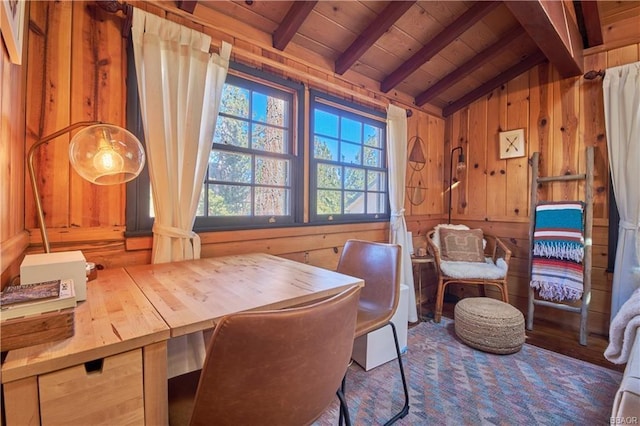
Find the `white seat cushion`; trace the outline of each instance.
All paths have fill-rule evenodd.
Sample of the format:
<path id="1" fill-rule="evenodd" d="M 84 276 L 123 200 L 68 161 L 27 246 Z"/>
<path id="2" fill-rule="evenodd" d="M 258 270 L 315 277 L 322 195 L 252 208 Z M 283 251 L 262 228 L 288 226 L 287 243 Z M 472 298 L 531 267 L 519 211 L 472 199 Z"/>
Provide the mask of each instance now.
<path id="1" fill-rule="evenodd" d="M 485 263 L 477 262 L 453 261 L 442 261 L 440 266 L 443 274 L 451 278 L 472 279 L 499 279 L 504 278 L 507 272 L 508 266 L 502 257 L 494 264 L 491 258 L 487 257 L 485 259 Z"/>

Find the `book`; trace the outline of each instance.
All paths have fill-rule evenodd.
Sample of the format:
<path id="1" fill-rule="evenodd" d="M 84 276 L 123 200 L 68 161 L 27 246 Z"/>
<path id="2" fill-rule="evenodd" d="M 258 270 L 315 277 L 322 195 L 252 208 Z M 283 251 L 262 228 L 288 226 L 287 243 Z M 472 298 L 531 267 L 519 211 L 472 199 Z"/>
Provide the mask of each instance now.
<path id="1" fill-rule="evenodd" d="M 76 298 L 72 279 L 59 280 L 58 293 L 58 297 L 49 297 L 16 303 L 4 304 L 0 305 L 0 321 L 21 317 L 55 311 L 63 309 L 72 308 L 76 307 Z M 16 293 L 20 293 L 20 289 L 16 289 Z M 27 285 L 15 286 L 18 287 L 29 286 Z"/>
<path id="2" fill-rule="evenodd" d="M 59 280 L 52 280 L 44 282 L 19 285 L 12 285 L 6 286 L 4 290 L 0 293 L 0 306 L 5 306 L 17 303 L 21 303 L 45 299 L 55 298 L 59 297 L 61 281 Z"/>

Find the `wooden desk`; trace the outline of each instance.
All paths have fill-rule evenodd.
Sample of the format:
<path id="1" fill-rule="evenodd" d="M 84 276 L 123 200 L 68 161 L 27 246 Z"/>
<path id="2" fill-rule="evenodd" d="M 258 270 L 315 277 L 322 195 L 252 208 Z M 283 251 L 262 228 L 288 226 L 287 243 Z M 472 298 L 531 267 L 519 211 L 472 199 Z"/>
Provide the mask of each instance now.
<path id="1" fill-rule="evenodd" d="M 87 284 L 87 300 L 79 303 L 74 314 L 74 336 L 67 339 L 9 351 L 1 369 L 7 425 L 29 425 L 49 422 L 84 424 L 104 422 L 106 417 L 114 424 L 136 421 L 154 424 L 167 424 L 167 362 L 166 341 L 170 335 L 168 326 L 125 271 L 119 268 L 101 271 L 98 278 Z"/>
<path id="2" fill-rule="evenodd" d="M 164 425 L 168 423 L 167 379 L 167 338 L 211 328 L 221 316 L 239 311 L 284 308 L 319 300 L 338 293 L 353 285 L 364 285 L 363 280 L 320 268 L 265 254 L 249 254 L 152 265 L 144 265 L 101 271 L 97 280 L 88 283 L 86 301 L 80 303 L 75 311 L 75 335 L 68 339 L 10 351 L 2 367 L 7 426 L 46 423 L 89 424 L 95 423 Z"/>
<path id="3" fill-rule="evenodd" d="M 279 309 L 316 301 L 336 294 L 353 285 L 364 285 L 363 280 L 324 269 L 263 253 L 253 253 L 162 264 L 133 266 L 125 268 L 130 275 L 169 326 L 173 337 L 212 328 L 218 319 L 227 314 L 249 310 L 266 309 Z"/>

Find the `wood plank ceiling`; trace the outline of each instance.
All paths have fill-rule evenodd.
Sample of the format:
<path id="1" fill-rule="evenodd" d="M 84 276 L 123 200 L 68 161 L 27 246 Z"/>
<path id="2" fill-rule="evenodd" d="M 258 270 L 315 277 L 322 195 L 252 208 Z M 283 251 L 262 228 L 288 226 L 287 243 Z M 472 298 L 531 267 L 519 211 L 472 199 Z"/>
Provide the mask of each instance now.
<path id="1" fill-rule="evenodd" d="M 358 73 L 379 83 L 381 92 L 399 91 L 412 97 L 417 106 L 428 104 L 442 109 L 444 117 L 465 106 L 521 73 L 546 60 L 553 64 L 562 78 L 583 74 L 582 50 L 602 43 L 601 25 L 597 2 L 593 1 L 372 1 L 357 0 L 345 1 L 257 1 L 178 1 L 178 7 L 191 13 L 199 14 L 197 8 L 204 8 L 251 26 L 267 34 L 271 34 L 274 48 L 285 52 L 293 44 L 328 59 L 337 74 Z"/>

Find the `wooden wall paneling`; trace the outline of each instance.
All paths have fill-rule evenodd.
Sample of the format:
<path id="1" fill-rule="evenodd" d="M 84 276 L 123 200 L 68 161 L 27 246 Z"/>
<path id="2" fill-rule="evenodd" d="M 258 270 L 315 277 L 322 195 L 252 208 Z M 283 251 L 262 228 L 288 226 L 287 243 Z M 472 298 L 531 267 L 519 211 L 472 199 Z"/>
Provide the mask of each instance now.
<path id="1" fill-rule="evenodd" d="M 11 63 L 5 47 L 0 49 L 0 182 L 0 289 L 19 272 L 18 267 L 28 240 L 28 234 L 24 231 L 25 163 L 25 145 L 24 141 L 25 127 L 25 116 L 26 68 Z M 25 11 L 25 20 L 29 19 L 28 6 Z M 25 39 L 29 36 L 25 32 Z"/>
<path id="2" fill-rule="evenodd" d="M 458 124 L 454 128 L 455 139 L 451 140 L 452 144 L 449 151 L 450 166 L 452 169 L 447 170 L 447 174 L 452 170 L 452 181 L 453 185 L 449 189 L 452 193 L 452 206 L 451 217 L 452 223 L 455 223 L 458 217 L 466 214 L 468 210 L 467 196 L 468 186 L 468 170 L 457 171 L 458 158 L 460 151 L 456 151 L 451 157 L 451 150 L 458 146 L 462 147 L 465 157 L 465 162 L 468 169 L 469 165 L 468 139 L 469 113 L 468 106 L 460 111 Z M 459 182 L 456 186 L 455 182 Z"/>
<path id="3" fill-rule="evenodd" d="M 405 203 L 408 215 L 420 215 L 427 214 L 442 213 L 442 195 L 443 177 L 442 170 L 443 168 L 442 159 L 444 132 L 444 120 L 430 115 L 420 111 L 414 111 L 413 115 L 408 120 L 408 135 L 409 139 L 418 136 L 423 140 L 423 152 L 427 161 L 423 169 L 414 176 L 414 184 L 419 179 L 425 190 L 425 199 L 420 205 L 412 205 L 408 200 L 408 196 Z M 406 180 L 408 182 L 411 177 L 412 169 L 408 164 Z"/>
<path id="4" fill-rule="evenodd" d="M 333 247 L 341 247 L 347 239 L 354 238 L 359 238 L 376 241 L 388 240 L 388 229 L 371 229 L 373 230 L 323 234 L 302 235 L 293 237 L 279 238 L 273 238 L 261 241 L 241 240 L 207 244 L 202 246 L 202 257 L 207 257 L 234 254 L 250 253 L 258 251 L 276 255 L 322 248 Z"/>
<path id="5" fill-rule="evenodd" d="M 499 150 L 499 133 L 506 125 L 506 85 L 495 89 L 486 97 L 487 111 L 486 148 L 487 189 L 486 194 L 486 217 L 489 221 L 498 218 L 502 218 L 506 216 L 506 161 L 500 159 Z"/>
<path id="6" fill-rule="evenodd" d="M 469 105 L 469 123 L 467 151 L 466 155 L 467 167 L 467 177 L 468 187 L 467 202 L 468 206 L 467 213 L 470 217 L 487 217 L 487 173 L 486 175 L 487 165 L 487 102 L 477 102 Z"/>
<path id="7" fill-rule="evenodd" d="M 576 110 L 573 103 L 571 85 L 567 80 L 573 81 L 573 78 L 567 79 L 560 79 L 556 71 L 554 69 L 553 88 L 554 103 L 553 120 L 554 127 L 552 133 L 552 138 L 553 142 L 550 163 L 550 176 L 556 176 L 573 173 L 572 169 L 573 165 L 571 161 L 577 159 L 577 156 L 573 156 L 573 160 L 571 160 L 575 142 L 571 139 L 575 137 L 571 127 L 571 121 L 567 122 L 573 118 L 573 126 L 577 129 L 577 117 L 566 109 Z M 577 195 L 577 184 L 574 182 L 555 182 L 550 184 L 550 197 L 547 201 L 558 201 L 575 200 Z"/>
<path id="8" fill-rule="evenodd" d="M 40 138 L 61 129 L 70 124 L 71 62 L 71 51 L 72 3 L 63 2 L 49 3 L 47 23 L 45 62 L 45 75 L 47 82 L 45 86 L 45 102 L 42 119 L 43 126 Z M 68 147 L 69 135 L 64 135 L 39 150 L 37 158 L 37 166 L 43 206 L 47 226 L 56 227 L 69 227 L 69 201 L 70 197 L 69 180 L 71 168 L 68 159 Z"/>
<path id="9" fill-rule="evenodd" d="M 528 217 L 528 208 L 529 204 L 528 197 L 529 192 L 528 165 L 528 151 L 529 107 L 529 73 L 525 72 L 511 81 L 507 84 L 507 122 L 508 130 L 524 128 L 525 138 L 525 157 L 510 158 L 506 160 L 506 215 L 517 217 Z"/>
<path id="10" fill-rule="evenodd" d="M 597 3 L 601 14 L 604 46 L 623 46 L 635 43 L 640 37 L 640 27 L 639 23 L 640 9 L 640 3 L 636 1 L 620 1 L 612 2 L 605 1 Z M 613 22 L 614 15 L 623 14 L 628 19 L 620 19 L 616 18 Z"/>
<path id="11" fill-rule="evenodd" d="M 552 76 L 552 71 L 550 65 L 546 62 L 534 68 L 530 73 L 530 82 L 531 86 L 530 95 L 530 123 L 528 145 L 529 143 L 528 155 L 530 159 L 534 152 L 540 152 L 539 161 L 539 171 L 541 176 L 550 176 L 550 163 L 552 147 L 551 132 L 553 128 L 553 85 L 549 83 Z M 543 200 L 548 199 L 550 190 L 549 185 L 539 185 L 537 189 L 538 193 L 538 199 Z"/>
<path id="12" fill-rule="evenodd" d="M 631 63 L 638 61 L 639 55 L 640 43 L 631 45 L 611 50 L 607 52 L 607 68 L 618 66 Z"/>
<path id="13" fill-rule="evenodd" d="M 583 142 L 579 138 L 579 131 L 578 122 L 580 111 L 579 82 L 581 78 L 567 78 L 560 81 L 562 121 L 560 130 L 562 143 L 560 146 L 562 150 L 562 163 L 559 175 L 568 174 L 574 174 L 579 173 L 579 165 L 585 162 L 585 154 Z M 566 182 L 559 185 L 562 188 L 561 201 L 568 200 L 584 200 L 584 187 L 581 192 L 578 182 Z"/>
<path id="14" fill-rule="evenodd" d="M 0 63 L 0 109 L 1 113 L 0 124 L 0 138 L 3 142 L 0 145 L 0 214 L 3 220 L 0 224 L 0 242 L 6 241 L 13 233 L 11 224 L 9 219 L 11 211 L 11 200 L 10 196 L 12 179 L 11 174 L 12 153 L 17 145 L 13 143 L 13 124 L 13 116 L 10 112 L 13 106 L 11 76 L 11 65 L 7 52 L 3 48 Z M 4 270 L 4 262 L 0 259 L 3 266 L 0 270 Z"/>
<path id="15" fill-rule="evenodd" d="M 34 2 L 29 4 L 30 20 L 28 27 L 27 50 L 27 73 L 25 109 L 26 113 L 25 128 L 25 153 L 40 136 L 42 124 L 41 120 L 44 107 L 45 66 L 44 61 L 46 42 L 47 13 L 48 7 L 46 2 Z M 25 175 L 25 227 L 29 229 L 38 227 L 33 198 L 32 186 L 27 175 Z"/>
<path id="16" fill-rule="evenodd" d="M 72 2 L 32 2 L 31 7 L 35 12 L 32 18 L 36 20 L 37 31 L 30 28 L 29 45 L 28 89 L 33 88 L 30 96 L 29 89 L 27 95 L 27 150 L 35 141 L 68 125 L 70 119 L 69 114 L 71 75 L 70 70 Z M 68 227 L 69 187 L 68 135 L 64 135 L 38 150 L 35 156 L 35 163 L 41 198 L 47 226 L 56 227 Z M 27 227 L 37 227 L 33 202 L 31 197 L 26 203 L 28 216 Z M 34 54 L 39 51 L 43 55 Z"/>
<path id="17" fill-rule="evenodd" d="M 580 84 L 580 91 L 582 108 L 580 112 L 580 133 L 584 148 L 594 146 L 594 193 L 593 214 L 594 218 L 608 218 L 608 196 L 609 182 L 608 159 L 603 102 L 602 79 L 588 80 L 582 78 Z M 606 56 L 603 52 L 584 57 L 585 70 L 593 70 L 606 69 Z M 580 162 L 583 166 L 580 172 L 584 172 L 584 159 Z M 584 187 L 583 181 L 580 188 Z"/>
<path id="18" fill-rule="evenodd" d="M 420 204 L 414 204 L 408 199 L 412 196 L 410 186 L 414 187 L 420 184 L 424 189 L 426 186 L 426 162 L 422 170 L 414 170 L 411 163 L 407 161 L 405 177 L 405 201 L 404 206 L 406 215 L 410 215 L 421 214 L 423 209 L 422 206 L 427 202 L 426 197 L 426 190 L 423 190 L 422 194 L 425 195 L 425 200 Z M 425 136 L 421 134 L 420 115 L 414 112 L 411 116 L 407 118 L 407 158 L 408 158 L 414 146 L 419 143 L 418 137 L 422 140 L 423 154 L 428 159 L 426 150 L 427 140 Z"/>
<path id="19" fill-rule="evenodd" d="M 452 191 L 452 182 L 449 177 L 451 161 L 451 157 L 450 153 L 453 147 L 457 146 L 458 128 L 460 122 L 461 110 L 458 110 L 447 119 L 445 129 L 444 158 L 444 163 L 443 180 L 444 184 L 443 189 L 444 204 L 445 208 L 443 210 L 445 220 L 452 207 L 454 201 L 453 192 L 451 194 L 451 203 L 449 203 L 449 192 Z M 453 217 L 453 211 L 451 211 L 451 216 Z"/>
<path id="20" fill-rule="evenodd" d="M 445 123 L 443 119 L 428 114 L 427 120 L 428 124 L 427 149 L 427 171 L 428 175 L 427 182 L 427 200 L 428 204 L 427 209 L 427 214 L 442 214 L 445 212 L 444 207 L 444 166 L 445 146 L 443 142 L 445 138 Z"/>
<path id="21" fill-rule="evenodd" d="M 289 253 L 278 255 L 281 257 L 307 264 L 332 270 L 336 270 L 338 261 L 342 252 L 342 247 L 337 248 L 326 248 Z"/>
<path id="22" fill-rule="evenodd" d="M 114 20 L 108 18 L 109 14 L 96 6 L 81 2 L 73 2 L 72 50 L 72 73 L 74 85 L 71 95 L 71 122 L 97 120 L 124 127 L 126 114 L 124 100 L 126 100 L 125 71 L 123 42 L 120 25 Z M 70 179 L 70 226 L 93 227 L 104 225 L 124 225 L 125 185 L 95 185 L 86 181 L 72 169 Z"/>

